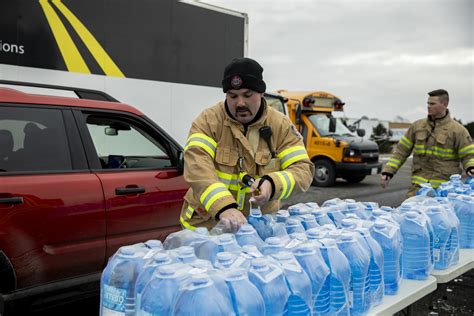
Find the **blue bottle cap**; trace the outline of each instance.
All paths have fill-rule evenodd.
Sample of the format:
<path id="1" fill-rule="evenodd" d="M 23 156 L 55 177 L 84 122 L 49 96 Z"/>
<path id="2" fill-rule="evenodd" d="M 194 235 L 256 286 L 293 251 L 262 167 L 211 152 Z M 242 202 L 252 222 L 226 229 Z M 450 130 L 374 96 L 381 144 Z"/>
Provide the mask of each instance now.
<path id="1" fill-rule="evenodd" d="M 145 242 L 145 244 L 148 248 L 153 249 L 159 248 L 163 248 L 162 243 L 160 240 L 149 240 Z"/>
<path id="2" fill-rule="evenodd" d="M 277 246 L 281 245 L 281 242 L 280 238 L 276 237 L 269 237 L 264 241 L 269 245 L 273 246 Z"/>
<path id="3" fill-rule="evenodd" d="M 198 286 L 207 284 L 212 281 L 211 280 L 209 276 L 205 274 L 197 274 L 192 276 L 192 281 L 193 285 L 194 285 Z"/>
<path id="4" fill-rule="evenodd" d="M 233 235 L 228 233 L 225 233 L 218 236 L 218 238 L 220 243 L 231 243 L 233 240 Z"/>
<path id="5" fill-rule="evenodd" d="M 350 232 L 345 232 L 341 234 L 341 240 L 344 241 L 351 241 L 355 238 L 353 238 L 353 234 Z"/>
<path id="6" fill-rule="evenodd" d="M 120 255 L 127 256 L 133 256 L 135 252 L 135 247 L 131 246 L 124 246 L 120 248 Z"/>
<path id="7" fill-rule="evenodd" d="M 412 219 L 417 218 L 419 214 L 418 213 L 413 211 L 410 211 L 405 213 L 408 218 Z"/>
<path id="8" fill-rule="evenodd" d="M 295 250 L 295 253 L 298 255 L 306 255 L 310 254 L 315 253 L 315 249 L 310 245 L 306 243 L 304 243 L 302 244 L 297 246 Z"/>
<path id="9" fill-rule="evenodd" d="M 209 232 L 207 228 L 203 227 L 197 227 L 195 230 L 196 233 L 202 235 L 207 235 L 205 236 L 209 235 Z"/>
<path id="10" fill-rule="evenodd" d="M 246 278 L 247 273 L 244 269 L 238 268 L 237 269 L 233 269 L 225 272 L 225 280 L 228 281 L 235 281 L 242 280 Z"/>
<path id="11" fill-rule="evenodd" d="M 301 218 L 305 221 L 315 221 L 315 216 L 311 214 L 305 214 L 300 216 L 302 217 Z"/>
<path id="12" fill-rule="evenodd" d="M 388 222 L 386 220 L 378 219 L 377 219 L 374 224 L 374 227 L 380 229 L 381 229 L 385 228 Z"/>
<path id="13" fill-rule="evenodd" d="M 170 265 L 163 265 L 158 267 L 158 273 L 161 275 L 165 276 L 169 276 L 174 275 L 175 267 L 174 267 Z"/>
<path id="14" fill-rule="evenodd" d="M 357 220 L 353 218 L 344 218 L 343 220 L 342 218 L 341 225 L 346 228 L 348 227 L 351 227 L 355 225 L 356 225 Z"/>
<path id="15" fill-rule="evenodd" d="M 216 258 L 220 261 L 226 261 L 231 260 L 233 259 L 233 255 L 229 252 L 219 252 L 221 253 L 217 253 Z"/>
<path id="16" fill-rule="evenodd" d="M 287 221 L 287 225 L 292 226 L 294 226 L 300 224 L 300 222 L 298 220 L 293 218 L 289 218 Z"/>
<path id="17" fill-rule="evenodd" d="M 267 267 L 268 263 L 267 263 L 266 259 L 262 258 L 256 258 L 252 260 L 251 264 L 253 268 L 257 269 L 261 269 Z"/>
<path id="18" fill-rule="evenodd" d="M 170 261 L 170 257 L 168 253 L 163 251 L 164 252 L 159 252 L 153 256 L 153 261 L 156 263 L 162 263 Z"/>
<path id="19" fill-rule="evenodd" d="M 255 230 L 253 226 L 249 224 L 244 224 L 240 227 L 239 232 L 240 233 L 251 233 L 255 232 Z"/>

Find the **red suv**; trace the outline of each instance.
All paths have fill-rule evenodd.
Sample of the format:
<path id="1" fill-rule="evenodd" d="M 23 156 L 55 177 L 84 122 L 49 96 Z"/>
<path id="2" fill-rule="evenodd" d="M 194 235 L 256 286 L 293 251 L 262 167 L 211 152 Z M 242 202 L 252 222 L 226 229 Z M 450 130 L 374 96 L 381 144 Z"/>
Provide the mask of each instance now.
<path id="1" fill-rule="evenodd" d="M 34 295 L 38 293 L 67 288 L 83 283 L 97 280 L 108 259 L 120 246 L 153 239 L 164 239 L 169 233 L 179 229 L 179 214 L 187 186 L 182 175 L 182 147 L 136 108 L 118 102 L 103 92 L 73 88 L 20 83 L 24 85 L 75 91 L 79 98 L 56 97 L 23 93 L 15 89 L 0 86 L 0 303 Z M 0 84 L 21 84 L 0 80 Z"/>

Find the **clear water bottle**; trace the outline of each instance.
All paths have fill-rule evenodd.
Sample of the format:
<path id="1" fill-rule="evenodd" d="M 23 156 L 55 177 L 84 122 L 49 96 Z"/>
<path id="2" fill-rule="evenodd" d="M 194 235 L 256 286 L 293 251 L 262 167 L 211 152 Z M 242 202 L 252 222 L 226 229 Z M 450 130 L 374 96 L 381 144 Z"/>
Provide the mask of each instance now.
<path id="1" fill-rule="evenodd" d="M 327 214 L 328 216 L 334 224 L 338 227 L 340 226 L 340 222 L 345 218 L 345 214 L 343 213 L 342 208 L 337 205 L 331 205 L 327 211 Z"/>
<path id="2" fill-rule="evenodd" d="M 310 229 L 306 231 L 306 233 L 308 240 L 320 240 L 324 238 L 326 238 L 328 232 L 329 231 L 318 228 L 313 228 L 315 229 Z"/>
<path id="3" fill-rule="evenodd" d="M 427 206 L 426 213 L 429 217 L 431 221 L 435 237 L 434 240 L 433 250 L 434 264 L 434 269 L 447 269 L 450 264 L 450 259 L 449 248 L 448 243 L 451 236 L 452 231 L 452 227 L 451 222 L 445 212 L 443 206 Z"/>
<path id="4" fill-rule="evenodd" d="M 352 218 L 344 218 L 341 222 L 341 228 L 347 230 L 354 230 L 358 227 L 360 227 L 359 222 L 359 220 Z"/>
<path id="5" fill-rule="evenodd" d="M 294 316 L 299 315 L 303 316 L 304 315 L 308 316 L 312 315 L 313 298 L 312 297 L 312 285 L 308 276 L 296 259 L 292 253 L 285 251 L 283 252 L 276 253 L 271 256 L 278 262 L 281 269 L 283 270 L 290 293 L 287 307 L 288 311 L 286 315 L 290 315 Z"/>
<path id="6" fill-rule="evenodd" d="M 348 260 L 351 269 L 350 296 L 352 299 L 350 306 L 351 315 L 361 315 L 368 311 L 370 307 L 370 298 L 365 296 L 370 292 L 369 272 L 370 258 L 370 253 L 368 249 L 363 247 L 357 240 L 353 232 L 344 232 L 341 237 L 338 243 L 338 247 L 344 254 Z"/>
<path id="7" fill-rule="evenodd" d="M 262 249 L 262 253 L 267 256 L 284 250 L 285 249 L 285 245 L 281 239 L 277 237 L 270 237 L 265 240 L 265 244 Z"/>
<path id="8" fill-rule="evenodd" d="M 355 230 L 361 235 L 363 240 L 366 244 L 364 246 L 365 248 L 370 250 L 369 278 L 370 288 L 370 293 L 369 291 L 371 305 L 376 306 L 380 304 L 383 298 L 384 294 L 384 281 L 383 277 L 384 273 L 383 266 L 384 268 L 384 256 L 382 248 L 372 236 L 367 228 L 359 228 Z"/>
<path id="9" fill-rule="evenodd" d="M 327 212 L 323 209 L 314 209 L 316 210 L 312 210 L 311 213 L 315 218 L 319 225 L 321 226 L 326 224 L 334 226 L 334 224 L 333 222 L 326 213 Z"/>
<path id="10" fill-rule="evenodd" d="M 273 236 L 273 232 L 271 227 L 271 223 L 267 217 L 263 216 L 261 211 L 260 206 L 255 206 L 250 201 L 250 214 L 248 218 L 248 223 L 253 226 L 262 240 L 266 240 L 269 237 Z"/>
<path id="11" fill-rule="evenodd" d="M 119 249 L 115 256 L 111 258 L 102 274 L 101 280 L 100 315 L 108 315 L 110 314 L 132 316 L 135 312 L 135 282 L 144 264 L 142 252 L 136 252 L 136 248 L 132 246 L 124 246 Z"/>
<path id="12" fill-rule="evenodd" d="M 291 233 L 293 234 L 289 235 L 290 239 L 288 241 L 285 246 L 285 250 L 293 252 L 295 249 L 295 248 L 304 243 L 308 240 L 306 234 L 302 233 Z"/>
<path id="13" fill-rule="evenodd" d="M 305 230 L 301 222 L 301 221 L 298 220 L 292 217 L 286 221 L 286 229 L 288 234 L 297 233 L 305 233 Z"/>
<path id="14" fill-rule="evenodd" d="M 451 192 L 448 196 L 449 201 L 453 204 L 455 212 L 460 222 L 460 234 L 459 238 L 460 248 L 474 248 L 474 200 L 472 197 L 468 196 L 459 195 Z"/>
<path id="15" fill-rule="evenodd" d="M 449 181 L 454 188 L 461 186 L 462 186 L 462 176 L 459 174 L 454 174 L 450 176 L 450 180 Z"/>
<path id="16" fill-rule="evenodd" d="M 365 211 L 365 206 L 361 203 L 360 203 L 353 201 L 349 201 L 349 202 L 346 200 L 347 213 L 354 214 L 359 218 L 364 220 L 368 219 L 370 215 L 369 213 Z"/>
<path id="17" fill-rule="evenodd" d="M 422 187 L 416 192 L 417 197 L 418 196 L 423 196 L 434 197 L 438 196 L 436 191 L 432 186 L 430 183 L 423 183 L 419 185 Z"/>
<path id="18" fill-rule="evenodd" d="M 255 247 L 257 246 L 249 245 L 244 245 L 240 254 L 242 256 L 251 261 L 254 259 L 258 258 L 262 258 L 265 256 Z"/>
<path id="19" fill-rule="evenodd" d="M 297 247 L 294 251 L 294 255 L 296 259 L 309 278 L 311 285 L 311 302 L 314 315 L 328 313 L 330 310 L 330 300 L 329 285 L 330 279 L 329 277 L 330 271 L 322 256 L 320 249 L 321 245 L 316 241 L 314 241 L 310 244 L 303 244 Z"/>
<path id="20" fill-rule="evenodd" d="M 189 285 L 185 286 L 180 293 L 175 304 L 174 315 L 191 316 L 201 316 L 203 315 L 210 316 L 235 315 L 233 308 L 232 308 L 230 296 L 225 295 L 218 290 L 210 276 L 203 274 L 193 275 Z"/>
<path id="21" fill-rule="evenodd" d="M 179 288 L 184 285 L 190 277 L 187 266 L 181 263 L 175 263 L 175 264 L 159 266 L 148 283 L 146 285 L 143 290 L 141 298 L 141 305 L 138 314 L 147 316 L 152 315 L 156 315 L 169 316 L 173 315 L 174 308 L 179 292 Z"/>
<path id="22" fill-rule="evenodd" d="M 402 251 L 402 272 L 403 278 L 410 279 L 423 280 L 427 279 L 431 271 L 431 263 L 430 238 L 426 219 L 417 212 L 412 211 L 405 214 L 400 224 L 402 239 L 403 250 Z"/>
<path id="23" fill-rule="evenodd" d="M 260 292 L 265 302 L 265 315 L 269 316 L 284 315 L 287 313 L 287 306 L 289 295 L 290 294 L 282 269 L 269 263 L 265 258 L 257 258 L 252 261 L 252 265 L 248 272 L 249 279 L 257 288 Z"/>
<path id="24" fill-rule="evenodd" d="M 192 246 L 196 243 L 202 242 L 206 240 L 209 235 L 209 233 L 207 229 L 203 227 L 199 227 L 194 230 L 184 229 L 180 231 L 169 234 L 165 240 L 163 244 L 164 249 L 174 249 L 183 246 Z"/>
<path id="25" fill-rule="evenodd" d="M 259 249 L 263 248 L 264 243 L 263 241 L 257 233 L 253 226 L 249 224 L 245 224 L 241 226 L 239 230 L 235 235 L 237 241 L 240 246 L 249 245 L 254 245 Z"/>
<path id="26" fill-rule="evenodd" d="M 378 243 L 381 247 L 384 255 L 384 264 L 383 269 L 384 273 L 385 295 L 394 295 L 398 293 L 401 273 L 401 256 L 402 246 L 401 241 L 400 228 L 384 220 L 377 220 L 371 228 L 370 232 L 372 236 Z"/>
<path id="27" fill-rule="evenodd" d="M 308 202 L 304 204 L 309 207 L 311 211 L 311 212 L 317 209 L 319 209 L 319 207 L 318 203 L 314 202 Z"/>
<path id="28" fill-rule="evenodd" d="M 312 209 L 311 207 L 303 203 L 299 203 L 288 207 L 288 211 L 291 216 L 299 216 L 310 213 Z"/>
<path id="29" fill-rule="evenodd" d="M 307 230 L 313 228 L 319 227 L 319 225 L 316 220 L 314 215 L 310 214 L 305 214 L 301 216 L 302 221 L 301 222 L 301 223 L 306 231 Z"/>
<path id="30" fill-rule="evenodd" d="M 330 315 L 350 315 L 350 302 L 352 302 L 350 295 L 351 269 L 348 261 L 346 257 L 339 249 L 335 240 L 328 238 L 321 240 L 321 253 L 326 263 L 330 270 L 329 282 L 330 304 Z"/>
<path id="31" fill-rule="evenodd" d="M 163 251 L 164 252 L 159 252 L 153 256 L 152 260 L 145 265 L 143 269 L 138 276 L 136 281 L 135 288 L 135 310 L 140 312 L 141 306 L 141 297 L 146 284 L 150 281 L 152 276 L 155 272 L 159 266 L 168 265 L 173 263 L 171 256 L 167 252 Z"/>
<path id="32" fill-rule="evenodd" d="M 251 260 L 247 254 L 237 254 L 226 252 L 221 252 L 217 254 L 216 259 L 214 266 L 219 269 L 227 271 L 233 269 L 244 269 L 245 271 L 250 268 Z"/>
<path id="33" fill-rule="evenodd" d="M 459 241 L 460 223 L 452 205 L 447 198 L 440 197 L 436 199 L 439 204 L 444 207 L 445 212 L 451 224 L 451 234 L 449 238 L 447 246 L 449 258 L 449 264 L 450 266 L 458 264 L 459 260 Z"/>
<path id="34" fill-rule="evenodd" d="M 246 270 L 240 269 L 235 269 L 233 270 L 229 270 L 226 275 L 226 280 L 230 293 L 233 310 L 237 316 L 242 315 L 265 315 L 265 304 L 262 296 L 257 288 L 249 281 Z"/>

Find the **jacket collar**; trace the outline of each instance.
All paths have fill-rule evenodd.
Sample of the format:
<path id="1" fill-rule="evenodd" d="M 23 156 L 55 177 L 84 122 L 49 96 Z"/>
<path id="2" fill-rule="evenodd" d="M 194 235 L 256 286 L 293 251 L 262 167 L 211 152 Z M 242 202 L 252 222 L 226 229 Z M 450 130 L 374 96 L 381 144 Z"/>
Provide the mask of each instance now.
<path id="1" fill-rule="evenodd" d="M 449 110 L 447 109 L 446 115 L 443 117 L 438 119 L 432 120 L 430 116 L 427 117 L 427 124 L 433 127 L 438 126 L 442 126 L 448 123 L 452 120 L 450 114 Z"/>
<path id="2" fill-rule="evenodd" d="M 245 125 L 235 119 L 229 112 L 226 104 L 225 101 L 221 103 L 221 107 L 225 114 L 225 118 L 224 125 L 237 127 L 238 128 L 243 131 L 246 130 Z M 262 96 L 262 101 L 261 106 L 263 109 L 261 114 L 259 118 L 255 121 L 246 126 L 248 128 L 247 129 L 254 126 L 262 125 L 265 120 L 266 120 L 268 109 L 268 107 L 265 99 Z"/>

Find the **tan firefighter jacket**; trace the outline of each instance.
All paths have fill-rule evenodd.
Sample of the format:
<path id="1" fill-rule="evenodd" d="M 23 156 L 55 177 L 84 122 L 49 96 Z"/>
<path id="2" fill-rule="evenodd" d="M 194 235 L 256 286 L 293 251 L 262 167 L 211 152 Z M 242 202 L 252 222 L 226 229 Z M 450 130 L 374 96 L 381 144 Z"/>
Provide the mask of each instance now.
<path id="1" fill-rule="evenodd" d="M 396 146 L 391 157 L 382 171 L 395 174 L 411 153 L 413 152 L 412 183 L 419 185 L 423 183 L 430 182 L 435 189 L 443 182 L 449 179 L 449 175 L 462 173 L 461 163 L 466 171 L 470 167 L 474 167 L 474 145 L 467 129 L 457 122 L 452 119 L 448 110 L 447 115 L 443 118 L 433 121 L 428 118 L 422 119 L 414 122 Z"/>
<path id="2" fill-rule="evenodd" d="M 184 151 L 184 177 L 190 187 L 186 194 L 180 219 L 183 226 L 192 229 L 197 225 L 210 227 L 216 224 L 215 215 L 222 209 L 231 204 L 236 203 L 246 217 L 249 213 L 249 188 L 240 185 L 239 177 L 246 173 L 256 178 L 267 175 L 273 180 L 275 187 L 274 193 L 271 199 L 262 209 L 263 214 L 279 210 L 279 201 L 287 198 L 294 193 L 307 191 L 313 179 L 314 167 L 309 158 L 300 136 L 289 119 L 283 114 L 266 105 L 265 100 L 262 99 L 263 112 L 260 118 L 248 127 L 246 135 L 244 135 L 244 126 L 229 116 L 226 111 L 224 102 L 220 102 L 216 105 L 205 110 L 193 121 Z M 263 126 L 270 126 L 272 130 L 272 145 L 277 157 L 273 158 L 266 141 L 259 136 L 259 129 Z"/>

